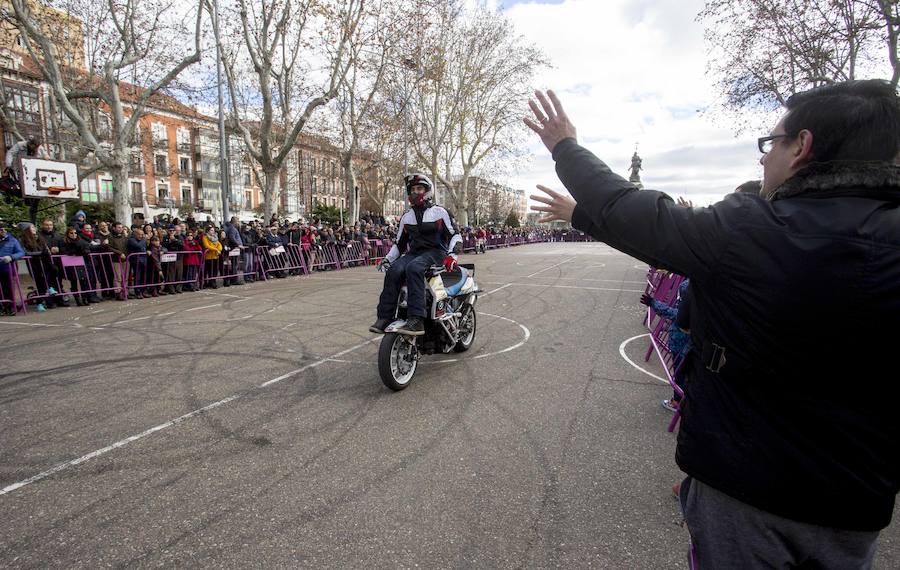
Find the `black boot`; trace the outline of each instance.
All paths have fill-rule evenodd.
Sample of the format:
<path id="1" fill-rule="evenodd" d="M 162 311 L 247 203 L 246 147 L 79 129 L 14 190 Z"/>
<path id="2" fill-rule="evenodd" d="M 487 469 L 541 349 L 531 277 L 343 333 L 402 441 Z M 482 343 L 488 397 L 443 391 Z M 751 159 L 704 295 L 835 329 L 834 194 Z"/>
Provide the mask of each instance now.
<path id="1" fill-rule="evenodd" d="M 411 335 L 413 336 L 424 335 L 424 325 L 422 317 L 416 316 L 412 316 L 407 319 L 405 324 L 397 330 L 398 333 L 403 334 Z"/>
<path id="2" fill-rule="evenodd" d="M 392 319 L 382 319 L 380 318 L 375 321 L 375 323 L 369 327 L 369 331 L 374 333 L 383 334 L 385 329 L 392 321 Z"/>

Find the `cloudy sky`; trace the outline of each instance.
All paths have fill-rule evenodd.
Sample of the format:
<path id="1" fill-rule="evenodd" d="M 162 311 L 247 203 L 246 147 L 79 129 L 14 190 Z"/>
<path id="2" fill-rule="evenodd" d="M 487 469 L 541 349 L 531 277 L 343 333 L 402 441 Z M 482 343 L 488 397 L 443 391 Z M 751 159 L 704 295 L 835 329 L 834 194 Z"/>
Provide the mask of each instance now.
<path id="1" fill-rule="evenodd" d="M 555 89 L 577 129 L 580 143 L 592 150 L 615 171 L 626 176 L 636 144 L 643 161 L 643 186 L 692 199 L 696 205 L 717 201 L 743 181 L 762 178 L 755 138 L 769 133 L 746 132 L 740 135 L 713 111 L 712 80 L 705 75 L 706 58 L 702 26 L 693 20 L 703 5 L 702 0 L 488 0 L 490 6 L 500 8 L 515 23 L 518 31 L 542 49 L 554 66 L 537 78 L 538 87 Z M 561 189 L 550 158 L 535 135 L 530 146 L 532 157 L 529 165 L 510 179 L 510 185 L 530 192 L 537 182 Z"/>

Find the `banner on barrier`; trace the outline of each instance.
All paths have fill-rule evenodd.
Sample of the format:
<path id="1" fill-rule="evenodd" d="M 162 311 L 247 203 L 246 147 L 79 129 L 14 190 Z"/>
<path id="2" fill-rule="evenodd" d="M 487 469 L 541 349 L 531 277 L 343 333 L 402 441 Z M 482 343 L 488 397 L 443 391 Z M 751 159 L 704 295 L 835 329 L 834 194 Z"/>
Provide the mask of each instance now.
<path id="1" fill-rule="evenodd" d="M 236 257 L 241 255 L 241 250 L 239 249 L 233 249 L 229 251 L 228 256 L 231 257 Z"/>
<path id="2" fill-rule="evenodd" d="M 162 263 L 174 262 L 177 261 L 178 257 L 176 253 L 162 253 L 160 259 Z"/>

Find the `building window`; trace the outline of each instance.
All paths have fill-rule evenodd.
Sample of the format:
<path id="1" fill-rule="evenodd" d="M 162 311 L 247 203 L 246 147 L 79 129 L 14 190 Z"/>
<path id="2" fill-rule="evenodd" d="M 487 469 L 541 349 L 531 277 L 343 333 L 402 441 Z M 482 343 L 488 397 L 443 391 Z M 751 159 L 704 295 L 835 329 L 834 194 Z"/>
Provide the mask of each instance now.
<path id="1" fill-rule="evenodd" d="M 113 200 L 113 181 L 110 179 L 101 179 L 100 184 L 100 188 L 99 197 L 100 201 L 109 202 Z"/>
<path id="2" fill-rule="evenodd" d="M 181 186 L 181 198 L 182 204 L 190 204 L 193 202 L 192 197 L 192 186 Z"/>
<path id="3" fill-rule="evenodd" d="M 139 152 L 131 153 L 129 165 L 129 171 L 132 173 L 139 173 L 143 174 L 144 170 L 142 162 L 142 154 Z"/>
<path id="4" fill-rule="evenodd" d="M 157 186 L 157 194 L 158 202 L 168 197 L 169 193 L 169 189 L 168 185 L 161 184 Z"/>
<path id="5" fill-rule="evenodd" d="M 179 161 L 180 163 L 180 174 L 189 176 L 191 173 L 190 158 L 180 157 Z"/>
<path id="6" fill-rule="evenodd" d="M 166 157 L 163 155 L 155 155 L 154 169 L 157 176 L 163 176 L 167 175 L 166 161 Z"/>
<path id="7" fill-rule="evenodd" d="M 289 212 L 295 212 L 299 211 L 299 206 L 298 193 L 295 191 L 287 191 L 287 207 Z"/>
<path id="8" fill-rule="evenodd" d="M 143 202 L 143 184 L 139 182 L 132 181 L 130 185 L 131 187 L 131 197 L 132 205 L 141 205 Z"/>
<path id="9" fill-rule="evenodd" d="M 8 98 L 7 111 L 15 121 L 31 123 L 36 125 L 40 125 L 41 121 L 39 98 L 37 89 L 22 85 L 5 82 L 3 86 L 6 92 Z"/>
<path id="10" fill-rule="evenodd" d="M 253 209 L 252 191 L 247 190 L 249 191 L 245 191 L 245 198 L 244 209 L 249 210 Z"/>
<path id="11" fill-rule="evenodd" d="M 96 179 L 90 178 L 82 181 L 81 186 L 81 201 L 86 202 L 95 203 L 99 201 L 99 197 L 98 192 Z"/>
<path id="12" fill-rule="evenodd" d="M 252 181 L 251 174 L 249 170 L 244 170 L 243 174 L 244 186 L 250 186 L 252 185 Z"/>

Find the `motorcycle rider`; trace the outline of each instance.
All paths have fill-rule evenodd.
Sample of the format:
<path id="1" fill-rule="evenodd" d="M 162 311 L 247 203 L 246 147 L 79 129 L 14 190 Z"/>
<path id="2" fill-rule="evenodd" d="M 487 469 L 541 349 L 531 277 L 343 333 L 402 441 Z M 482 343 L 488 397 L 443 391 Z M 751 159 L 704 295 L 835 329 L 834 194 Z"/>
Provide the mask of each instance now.
<path id="1" fill-rule="evenodd" d="M 412 335 L 424 335 L 424 318 L 427 314 L 425 303 L 425 272 L 429 267 L 442 263 L 447 271 L 456 270 L 458 253 L 462 250 L 462 240 L 448 211 L 433 202 L 434 188 L 430 179 L 424 174 L 416 173 L 405 176 L 405 187 L 411 207 L 401 218 L 396 240 L 391 249 L 379 265 L 379 271 L 386 272 L 383 288 L 377 308 L 377 321 L 368 329 L 375 333 L 384 333 L 384 329 L 393 321 L 401 286 L 405 280 L 407 287 L 407 321 L 397 332 Z"/>

